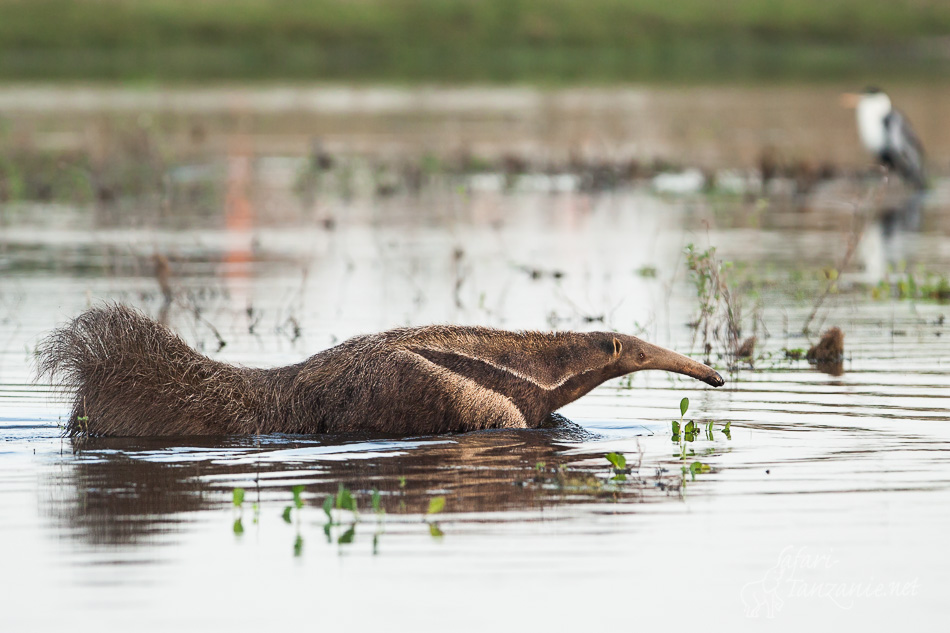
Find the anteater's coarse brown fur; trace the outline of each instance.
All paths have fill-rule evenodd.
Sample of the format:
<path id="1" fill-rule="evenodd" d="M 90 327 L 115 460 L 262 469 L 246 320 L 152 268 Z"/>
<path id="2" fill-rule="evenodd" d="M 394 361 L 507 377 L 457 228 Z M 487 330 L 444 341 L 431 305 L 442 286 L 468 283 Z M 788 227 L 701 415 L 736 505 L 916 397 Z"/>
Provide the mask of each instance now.
<path id="1" fill-rule="evenodd" d="M 510 332 L 479 327 L 437 326 L 397 329 L 373 335 L 358 336 L 295 365 L 271 369 L 244 368 L 212 360 L 196 352 L 168 329 L 129 307 L 111 305 L 90 309 L 50 335 L 40 344 L 40 376 L 58 377 L 76 396 L 66 432 L 72 435 L 141 436 L 351 432 L 364 431 L 391 434 L 426 434 L 503 427 L 540 427 L 549 414 L 611 378 L 642 369 L 661 369 L 690 375 L 717 387 L 724 382 L 715 371 L 686 357 L 628 336 L 612 333 L 567 333 Z"/>

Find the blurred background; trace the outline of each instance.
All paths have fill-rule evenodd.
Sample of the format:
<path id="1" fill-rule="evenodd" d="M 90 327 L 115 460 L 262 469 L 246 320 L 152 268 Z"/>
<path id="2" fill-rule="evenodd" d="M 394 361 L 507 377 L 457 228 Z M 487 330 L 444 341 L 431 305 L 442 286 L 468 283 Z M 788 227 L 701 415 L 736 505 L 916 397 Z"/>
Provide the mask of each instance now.
<path id="1" fill-rule="evenodd" d="M 0 76 L 7 80 L 174 82 L 234 81 L 519 82 L 533 84 L 658 82 L 663 83 L 829 80 L 856 82 L 939 78 L 945 72 L 950 8 L 935 0 L 796 0 L 738 0 L 724 4 L 690 0 L 674 3 L 655 0 L 512 0 L 313 0 L 262 2 L 255 0 L 38 0 L 31 2 L 4 0 L 0 38 Z"/>
<path id="2" fill-rule="evenodd" d="M 438 229 L 427 245 L 438 264 L 421 271 L 415 242 L 393 260 L 405 263 L 408 289 L 390 291 L 391 280 L 380 277 L 374 297 L 414 297 L 401 309 L 370 300 L 342 323 L 373 329 L 427 318 L 537 327 L 602 322 L 614 303 L 573 297 L 528 313 L 499 304 L 489 310 L 501 278 L 519 279 L 546 296 L 545 274 L 562 271 L 558 259 L 594 257 L 572 231 L 601 222 L 587 237 L 592 243 L 624 235 L 626 248 L 606 255 L 603 274 L 621 270 L 626 257 L 634 270 L 657 268 L 668 283 L 685 277 L 680 255 L 685 244 L 719 248 L 725 259 L 821 270 L 842 265 L 870 287 L 887 280 L 888 271 L 941 264 L 938 243 L 907 246 L 892 238 L 895 225 L 943 232 L 947 191 L 944 180 L 950 166 L 950 127 L 944 124 L 950 64 L 950 6 L 936 1 L 739 0 L 731 3 L 598 0 L 312 0 L 277 2 L 205 0 L 0 0 L 0 243 L 7 272 L 32 271 L 53 259 L 81 274 L 94 260 L 108 279 L 124 273 L 143 277 L 141 295 L 171 306 L 195 275 L 251 280 L 268 260 L 281 260 L 300 280 L 296 294 L 329 266 L 313 266 L 324 254 L 352 274 L 354 246 L 334 236 L 388 224 L 397 238 L 369 240 L 367 257 L 382 261 L 387 250 L 406 247 L 410 229 Z M 923 185 L 906 183 L 863 146 L 853 110 L 841 106 L 841 94 L 883 86 L 922 142 Z M 714 228 L 764 230 L 761 253 L 709 240 Z M 886 239 L 861 240 L 863 259 L 846 255 L 857 206 Z M 590 272 L 549 278 L 558 293 L 572 282 L 591 293 Z M 655 222 L 668 222 L 682 229 L 661 257 Z M 624 316 L 614 327 L 663 322 L 652 310 Z M 351 312 L 338 292 L 309 311 L 336 305 L 340 316 Z M 560 235 L 562 243 L 529 245 L 528 235 Z M 500 260 L 506 267 L 480 283 L 472 277 Z M 230 307 L 244 311 L 255 299 L 248 289 Z M 512 239 L 496 247 L 478 232 Z M 617 217 L 589 214 L 605 206 Z M 320 287 L 332 287 L 333 271 Z"/>
<path id="3" fill-rule="evenodd" d="M 837 93 L 884 85 L 915 124 L 937 173 L 946 172 L 950 135 L 940 121 L 950 56 L 950 7 L 938 1 L 740 0 L 723 5 L 695 0 L 674 3 L 649 0 L 404 0 L 202 1 L 168 0 L 1 0 L 0 9 L 0 197 L 5 200 L 47 198 L 115 200 L 152 193 L 173 199 L 184 176 L 174 168 L 218 158 L 237 144 L 251 157 L 310 157 L 325 169 L 342 156 L 364 156 L 401 172 L 376 185 L 383 191 L 418 188 L 423 178 L 436 171 L 575 172 L 591 187 L 609 186 L 677 168 L 698 167 L 707 174 L 703 184 L 714 185 L 717 170 L 756 168 L 764 179 L 784 174 L 808 181 L 868 166 L 849 112 L 837 106 Z M 309 176 L 293 166 L 295 184 L 306 190 Z"/>

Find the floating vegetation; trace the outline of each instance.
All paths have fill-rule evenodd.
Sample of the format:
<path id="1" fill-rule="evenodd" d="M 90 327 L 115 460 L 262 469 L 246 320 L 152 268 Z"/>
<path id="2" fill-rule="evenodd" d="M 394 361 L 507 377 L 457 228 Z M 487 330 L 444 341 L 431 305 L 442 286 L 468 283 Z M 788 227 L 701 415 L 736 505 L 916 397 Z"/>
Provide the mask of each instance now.
<path id="1" fill-rule="evenodd" d="M 395 527 L 399 528 L 397 534 L 411 533 L 436 540 L 446 538 L 445 524 L 450 498 L 459 502 L 451 507 L 453 512 L 469 513 L 472 500 L 466 497 L 467 485 L 459 489 L 442 480 L 414 479 L 413 492 L 408 491 L 408 477 L 391 472 L 385 474 L 374 469 L 356 486 L 349 481 L 328 481 L 317 484 L 323 491 L 314 501 L 303 484 L 286 488 L 283 499 L 263 502 L 265 521 L 254 523 L 257 531 L 272 529 L 274 525 L 287 526 L 286 537 L 295 557 L 302 557 L 308 546 L 308 529 L 322 530 L 324 538 L 310 539 L 310 543 L 324 543 L 339 555 L 357 553 L 379 555 L 384 535 Z M 492 475 L 493 498 L 504 500 L 505 507 L 524 511 L 560 503 L 611 503 L 637 501 L 650 491 L 683 492 L 684 484 L 712 470 L 704 457 L 697 455 L 690 443 L 704 437 L 712 442 L 718 429 L 729 438 L 729 423 L 723 429 L 710 421 L 702 423 L 686 419 L 690 405 L 688 397 L 679 401 L 678 441 L 682 444 L 675 468 L 659 467 L 642 471 L 643 452 L 638 445 L 636 451 L 617 451 L 598 454 L 596 461 L 589 456 L 558 452 L 542 440 L 530 460 L 515 459 L 501 480 Z M 235 519 L 234 534 L 243 535 L 242 510 L 247 500 L 245 488 L 234 488 L 229 496 Z M 713 455 L 716 449 L 710 447 L 702 455 Z M 533 437 L 524 441 L 539 441 Z"/>
<path id="2" fill-rule="evenodd" d="M 324 497 L 321 507 L 324 516 L 323 530 L 327 543 L 341 546 L 353 544 L 357 539 L 358 527 L 363 521 L 359 512 L 359 495 L 340 482 L 337 488 L 337 492 Z M 305 541 L 303 530 L 303 514 L 306 510 L 306 503 L 303 496 L 305 488 L 302 484 L 291 487 L 292 502 L 284 506 L 280 514 L 282 522 L 295 527 L 293 550 L 295 558 L 302 555 Z M 384 493 L 374 486 L 368 494 L 370 507 L 375 518 L 375 528 L 372 539 L 372 554 L 378 554 L 381 536 L 385 533 L 386 510 L 383 503 Z M 445 509 L 447 501 L 445 496 L 440 495 L 429 498 L 424 513 L 415 520 L 422 522 L 431 536 L 440 538 L 445 535 L 436 519 Z M 232 492 L 232 505 L 237 514 L 233 526 L 233 532 L 240 536 L 245 530 L 242 522 L 245 493 L 244 488 L 234 488 Z M 405 478 L 400 476 L 398 483 L 400 488 L 405 487 Z M 258 507 L 255 503 L 255 524 L 257 524 Z M 404 510 L 405 504 L 400 502 L 399 508 Z"/>
<path id="3" fill-rule="evenodd" d="M 244 533 L 243 520 L 243 503 L 245 495 L 245 490 L 242 488 L 234 488 L 232 492 L 232 504 L 239 512 L 239 514 L 234 521 L 232 526 L 232 530 L 235 535 L 239 536 Z"/>
<path id="4" fill-rule="evenodd" d="M 296 535 L 293 548 L 294 556 L 299 557 L 302 553 L 304 542 L 300 531 L 301 521 L 301 512 L 304 506 L 302 495 L 304 489 L 304 485 L 296 485 L 292 487 L 293 505 L 286 506 L 281 516 L 286 523 L 294 523 L 296 528 Z M 292 515 L 296 509 L 296 522 L 292 522 Z"/>
<path id="5" fill-rule="evenodd" d="M 437 539 L 442 538 L 444 534 L 437 522 L 433 520 L 433 516 L 439 514 L 444 510 L 446 502 L 445 497 L 441 496 L 430 498 L 426 515 L 429 532 L 432 537 Z"/>
<path id="6" fill-rule="evenodd" d="M 336 494 L 326 497 L 322 506 L 327 519 L 323 529 L 328 543 L 333 543 L 333 528 L 346 525 L 347 529 L 337 537 L 337 545 L 351 544 L 355 538 L 356 525 L 359 521 L 358 506 L 355 496 L 344 484 L 340 483 Z M 349 520 L 345 522 L 341 519 L 344 515 L 339 511 L 350 512 Z M 335 516 L 334 510 L 338 511 Z"/>
<path id="7" fill-rule="evenodd" d="M 734 355 L 736 359 L 743 359 L 751 361 L 755 351 L 755 347 L 757 340 L 757 338 L 753 336 L 748 338 L 740 344 L 738 348 L 735 350 Z"/>
<path id="8" fill-rule="evenodd" d="M 920 266 L 914 271 L 901 269 L 894 275 L 890 275 L 871 289 L 871 295 L 876 300 L 887 300 L 891 299 L 906 300 L 926 300 L 944 303 L 950 301 L 950 280 L 946 275 L 929 271 Z"/>
<path id="9" fill-rule="evenodd" d="M 805 357 L 806 351 L 804 348 L 782 348 L 781 352 L 783 353 L 786 360 L 801 360 Z"/>
<path id="10" fill-rule="evenodd" d="M 715 441 L 716 422 L 710 421 L 701 424 L 691 420 L 684 420 L 689 408 L 689 398 L 683 397 L 679 404 L 681 418 L 672 422 L 672 441 L 678 445 L 678 451 L 672 455 L 680 462 L 678 475 L 671 481 L 666 468 L 657 467 L 652 485 L 663 490 L 679 490 L 682 495 L 688 480 L 694 482 L 696 475 L 710 472 L 712 466 L 696 459 L 697 453 L 691 444 L 702 437 L 711 442 Z M 637 463 L 631 466 L 624 454 L 611 451 L 603 456 L 610 465 L 612 476 L 609 481 L 619 487 L 634 484 L 644 486 L 651 484 L 639 476 L 642 459 L 642 452 Z M 728 439 L 731 439 L 731 421 L 718 430 Z M 614 492 L 619 489 L 611 486 L 603 487 L 602 480 L 597 479 L 596 489 L 603 489 L 609 492 Z M 706 456 L 716 454 L 716 448 L 705 449 Z M 566 479 L 561 473 L 567 469 L 558 468 L 562 482 Z M 596 486 L 591 486 L 588 491 L 593 492 Z"/>
<path id="11" fill-rule="evenodd" d="M 715 246 L 699 252 L 694 245 L 688 244 L 685 250 L 687 265 L 694 288 L 700 312 L 691 324 L 700 340 L 706 364 L 710 364 L 710 355 L 715 344 L 724 356 L 733 356 L 740 347 L 742 328 L 743 289 L 747 295 L 752 289 L 743 285 L 729 275 L 734 266 L 729 262 L 721 262 L 716 256 Z"/>
<path id="12" fill-rule="evenodd" d="M 680 403 L 681 420 L 672 422 L 672 441 L 678 445 L 678 451 L 672 455 L 681 462 L 681 489 L 685 489 L 687 474 L 691 481 L 695 481 L 696 475 L 710 472 L 711 466 L 695 459 L 697 451 L 689 445 L 702 436 L 709 441 L 714 441 L 715 422 L 709 421 L 704 424 L 698 424 L 694 421 L 685 421 L 685 416 L 689 408 L 689 399 L 684 397 Z M 728 421 L 721 430 L 727 439 L 731 439 L 731 421 Z"/>
<path id="13" fill-rule="evenodd" d="M 379 539 L 384 530 L 383 519 L 385 514 L 385 510 L 382 506 L 381 495 L 378 489 L 374 488 L 371 495 L 371 505 L 377 518 L 377 527 L 374 533 L 373 538 L 372 547 L 373 555 L 378 555 Z"/>
<path id="14" fill-rule="evenodd" d="M 425 513 L 429 516 L 436 514 L 441 513 L 445 507 L 446 501 L 444 497 L 438 496 L 430 499 L 427 512 Z"/>
<path id="15" fill-rule="evenodd" d="M 614 474 L 610 481 L 626 481 L 626 476 L 632 472 L 632 468 L 628 468 L 626 457 L 622 454 L 614 452 L 606 454 L 605 458 L 612 466 Z"/>

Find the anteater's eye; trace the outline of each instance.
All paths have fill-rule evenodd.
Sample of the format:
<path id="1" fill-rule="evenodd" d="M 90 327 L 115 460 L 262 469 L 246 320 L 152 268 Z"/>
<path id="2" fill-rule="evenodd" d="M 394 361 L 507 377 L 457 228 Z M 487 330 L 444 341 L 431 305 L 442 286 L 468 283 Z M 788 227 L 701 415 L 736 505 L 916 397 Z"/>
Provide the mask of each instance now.
<path id="1" fill-rule="evenodd" d="M 638 359 L 641 361 L 644 361 L 645 359 L 645 353 L 641 351 L 638 355 Z"/>

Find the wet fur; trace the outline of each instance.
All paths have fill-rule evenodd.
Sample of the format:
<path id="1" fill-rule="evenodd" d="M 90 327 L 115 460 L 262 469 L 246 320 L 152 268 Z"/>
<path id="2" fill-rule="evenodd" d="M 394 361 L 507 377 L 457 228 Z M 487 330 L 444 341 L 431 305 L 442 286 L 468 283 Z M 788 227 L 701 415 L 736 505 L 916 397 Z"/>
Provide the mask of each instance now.
<path id="1" fill-rule="evenodd" d="M 552 412 L 617 374 L 612 365 L 621 347 L 613 333 L 569 333 L 512 332 L 479 327 L 435 326 L 396 329 L 381 333 L 355 337 L 295 365 L 271 369 L 246 368 L 216 361 L 200 354 L 165 327 L 127 306 L 111 305 L 90 309 L 44 339 L 39 350 L 39 375 L 59 379 L 75 396 L 67 431 L 69 435 L 124 436 L 207 435 L 273 433 L 344 433 L 357 431 L 405 435 L 501 428 L 540 427 Z"/>

